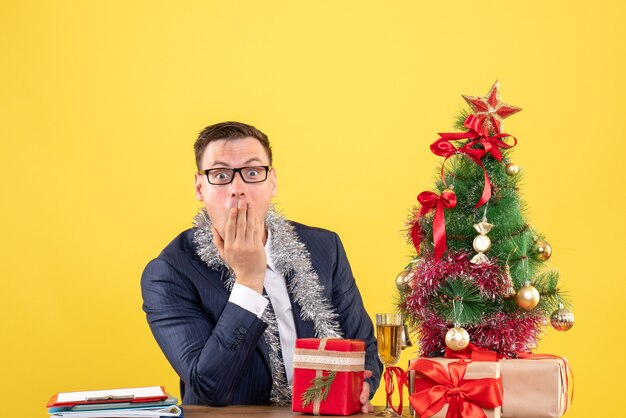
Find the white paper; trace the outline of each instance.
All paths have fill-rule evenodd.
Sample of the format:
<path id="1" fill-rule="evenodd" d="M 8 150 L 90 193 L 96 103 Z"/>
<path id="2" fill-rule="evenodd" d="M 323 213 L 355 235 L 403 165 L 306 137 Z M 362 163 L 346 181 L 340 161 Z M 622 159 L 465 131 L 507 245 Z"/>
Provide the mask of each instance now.
<path id="1" fill-rule="evenodd" d="M 79 402 L 88 400 L 86 398 L 98 398 L 108 396 L 132 396 L 136 398 L 166 396 L 166 395 L 160 386 L 154 386 L 152 387 L 128 388 L 77 392 L 71 392 L 59 393 L 57 397 L 57 403 Z"/>
<path id="2" fill-rule="evenodd" d="M 69 418 L 106 418 L 110 417 L 121 418 L 159 417 L 179 417 L 181 414 L 181 409 L 177 406 L 173 405 L 168 407 L 155 409 L 118 409 L 94 411 L 71 411 L 55 413 L 50 416 L 53 418 L 60 418 L 64 417 Z"/>

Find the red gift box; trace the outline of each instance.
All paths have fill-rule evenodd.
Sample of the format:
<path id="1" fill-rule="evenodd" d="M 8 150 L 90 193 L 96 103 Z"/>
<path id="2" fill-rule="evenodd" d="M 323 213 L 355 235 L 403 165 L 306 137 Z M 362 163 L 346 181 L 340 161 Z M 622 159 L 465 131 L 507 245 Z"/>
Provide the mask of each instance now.
<path id="1" fill-rule="evenodd" d="M 292 409 L 295 412 L 303 412 L 318 415 L 350 415 L 361 411 L 360 394 L 363 388 L 365 356 L 365 343 L 361 340 L 339 339 L 324 339 L 306 338 L 297 340 L 294 361 L 294 367 Z"/>

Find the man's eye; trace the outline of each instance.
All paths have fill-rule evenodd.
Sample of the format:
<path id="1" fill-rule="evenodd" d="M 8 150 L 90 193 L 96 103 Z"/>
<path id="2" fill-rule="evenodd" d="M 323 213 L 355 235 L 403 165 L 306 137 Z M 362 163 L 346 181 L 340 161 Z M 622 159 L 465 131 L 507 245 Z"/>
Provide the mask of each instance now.
<path id="1" fill-rule="evenodd" d="M 217 172 L 213 172 L 212 174 L 212 178 L 219 181 L 228 180 L 230 177 L 230 173 L 227 171 L 219 171 Z"/>
<path id="2" fill-rule="evenodd" d="M 252 177 L 258 176 L 259 175 L 259 171 L 255 169 L 251 169 L 246 172 L 247 176 Z"/>

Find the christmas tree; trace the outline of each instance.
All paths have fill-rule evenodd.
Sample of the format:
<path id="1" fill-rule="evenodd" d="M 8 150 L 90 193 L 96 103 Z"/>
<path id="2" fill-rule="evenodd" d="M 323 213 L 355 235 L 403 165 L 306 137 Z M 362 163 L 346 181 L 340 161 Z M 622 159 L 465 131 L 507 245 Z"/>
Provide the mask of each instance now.
<path id="1" fill-rule="evenodd" d="M 545 237 L 526 222 L 525 205 L 519 194 L 521 174 L 517 165 L 511 161 L 510 154 L 518 139 L 503 131 L 502 120 L 522 110 L 500 101 L 499 86 L 497 81 L 485 97 L 462 96 L 472 109 L 461 113 L 456 126 L 462 132 L 444 133 L 430 146 L 432 153 L 444 158 L 433 191 L 425 191 L 418 195 L 419 206 L 415 207 L 408 221 L 407 237 L 417 251 L 406 269 L 397 276 L 396 283 L 400 292 L 399 307 L 407 319 L 410 327 L 418 332 L 421 355 L 428 355 L 445 349 L 464 350 L 470 343 L 512 357 L 534 350 L 548 322 L 557 330 L 568 330 L 573 324 L 573 314 L 568 310 L 569 305 L 560 289 L 558 271 L 547 269 L 546 262 L 550 257 L 552 250 Z"/>

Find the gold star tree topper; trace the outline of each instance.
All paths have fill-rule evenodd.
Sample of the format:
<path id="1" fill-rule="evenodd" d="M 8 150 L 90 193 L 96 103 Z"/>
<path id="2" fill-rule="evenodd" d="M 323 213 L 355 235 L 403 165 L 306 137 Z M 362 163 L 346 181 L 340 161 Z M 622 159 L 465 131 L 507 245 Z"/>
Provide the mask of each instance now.
<path id="1" fill-rule="evenodd" d="M 500 100 L 499 83 L 497 80 L 491 88 L 485 97 L 479 97 L 463 95 L 463 97 L 470 106 L 479 120 L 482 128 L 487 128 L 490 133 L 497 134 L 502 133 L 502 120 L 522 110 L 521 108 L 504 103 Z"/>

